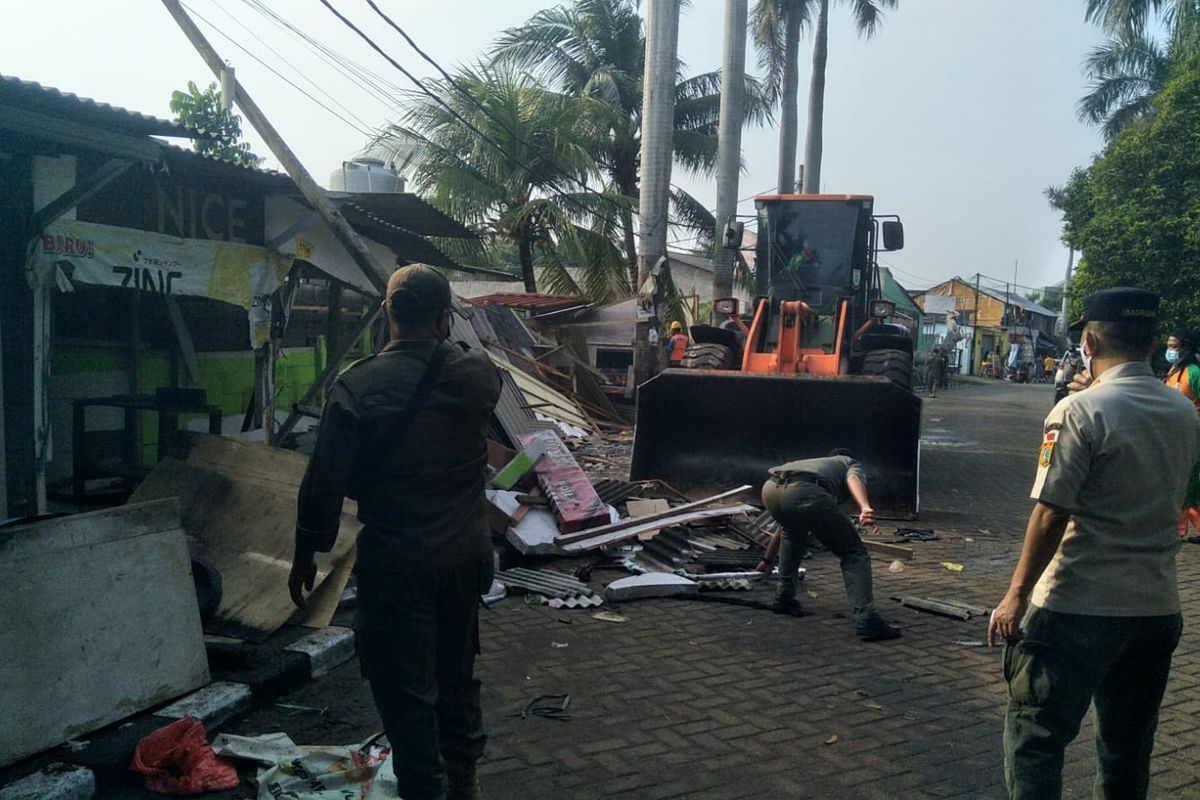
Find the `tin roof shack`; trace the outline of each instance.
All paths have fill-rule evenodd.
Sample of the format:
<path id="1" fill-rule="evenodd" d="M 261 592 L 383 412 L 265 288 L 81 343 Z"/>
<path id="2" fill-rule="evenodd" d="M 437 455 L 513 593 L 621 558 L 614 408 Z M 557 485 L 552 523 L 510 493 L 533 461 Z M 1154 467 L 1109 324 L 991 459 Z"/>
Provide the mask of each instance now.
<path id="1" fill-rule="evenodd" d="M 47 485 L 81 500 L 92 476 L 137 477 L 156 461 L 168 441 L 158 433 L 178 425 L 225 433 L 250 430 L 276 418 L 271 408 L 313 403 L 315 378 L 337 373 L 330 351 L 347 350 L 363 339 L 376 315 L 380 277 L 365 275 L 330 235 L 288 176 L 208 158 L 154 137 L 201 138 L 196 130 L 0 75 L 0 180 L 8 189 L 0 199 L 5 224 L 0 232 L 0 363 L 5 398 L 0 407 L 0 519 L 46 511 Z M 428 237 L 472 237 L 473 233 L 413 196 L 340 193 L 331 196 L 385 264 L 419 261 L 463 270 Z M 288 318 L 308 315 L 307 324 L 289 328 Z"/>

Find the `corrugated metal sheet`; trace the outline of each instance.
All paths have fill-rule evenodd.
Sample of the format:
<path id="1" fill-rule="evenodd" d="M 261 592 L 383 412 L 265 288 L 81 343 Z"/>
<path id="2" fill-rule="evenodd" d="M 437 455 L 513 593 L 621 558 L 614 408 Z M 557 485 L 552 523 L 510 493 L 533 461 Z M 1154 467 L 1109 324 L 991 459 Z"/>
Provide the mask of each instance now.
<path id="1" fill-rule="evenodd" d="M 594 426 L 575 401 L 542 382 L 537 380 L 500 358 L 489 353 L 495 363 L 510 375 L 526 399 L 526 404 L 532 411 L 589 431 L 594 431 Z"/>
<path id="2" fill-rule="evenodd" d="M 331 199 L 344 199 L 366 212 L 391 222 L 412 233 L 424 236 L 455 238 L 478 238 L 474 232 L 416 195 L 411 193 L 373 192 L 329 192 Z"/>
<path id="3" fill-rule="evenodd" d="M 502 389 L 494 414 L 508 445 L 515 447 L 519 435 L 546 428 L 536 420 L 531 410 L 526 407 L 528 403 L 511 374 L 501 369 Z M 459 302 L 456 306 L 456 313 L 451 315 L 451 341 L 462 342 L 472 349 L 487 352 L 467 315 L 474 313 L 474 309 Z"/>
<path id="4" fill-rule="evenodd" d="M 146 115 L 79 96 L 34 82 L 0 74 L 0 104 L 8 104 L 54 116 L 66 118 L 112 131 L 133 135 L 151 135 L 206 139 L 211 137 L 201 131 L 175 122 Z"/>

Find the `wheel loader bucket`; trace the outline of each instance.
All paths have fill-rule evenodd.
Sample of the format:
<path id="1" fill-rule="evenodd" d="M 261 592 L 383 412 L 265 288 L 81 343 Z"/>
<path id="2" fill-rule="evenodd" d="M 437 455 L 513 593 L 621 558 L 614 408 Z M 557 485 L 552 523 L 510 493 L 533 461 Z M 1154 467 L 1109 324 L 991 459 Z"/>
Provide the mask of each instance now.
<path id="1" fill-rule="evenodd" d="M 705 488 L 729 487 L 747 483 L 758 486 L 767 479 L 769 467 L 798 459 L 827 456 L 834 447 L 851 449 L 868 473 L 868 488 L 872 504 L 880 516 L 909 519 L 918 513 L 918 479 L 921 400 L 885 378 L 876 376 L 837 376 L 773 375 L 723 371 L 668 369 L 639 387 L 630 480 L 662 479 L 676 487 Z"/>

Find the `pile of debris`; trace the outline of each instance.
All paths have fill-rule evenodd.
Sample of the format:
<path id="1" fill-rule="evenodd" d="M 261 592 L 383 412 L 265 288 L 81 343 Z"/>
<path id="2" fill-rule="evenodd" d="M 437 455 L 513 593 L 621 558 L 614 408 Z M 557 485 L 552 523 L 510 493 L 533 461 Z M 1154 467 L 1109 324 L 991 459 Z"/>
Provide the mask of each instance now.
<path id="1" fill-rule="evenodd" d="M 505 587 L 532 595 L 554 607 L 591 607 L 601 602 L 694 593 L 702 589 L 748 589 L 765 575 L 759 570 L 774 523 L 754 506 L 736 501 L 753 487 L 746 485 L 693 502 L 659 480 L 635 483 L 609 478 L 592 482 L 566 443 L 550 430 L 520 437 L 523 450 L 509 452 L 493 447 L 494 478 L 487 494 L 493 532 L 525 563 L 569 556 L 583 561 L 572 571 L 522 566 L 501 571 L 496 577 Z M 635 576 L 611 582 L 602 596 L 585 582 L 597 566 L 612 567 Z"/>

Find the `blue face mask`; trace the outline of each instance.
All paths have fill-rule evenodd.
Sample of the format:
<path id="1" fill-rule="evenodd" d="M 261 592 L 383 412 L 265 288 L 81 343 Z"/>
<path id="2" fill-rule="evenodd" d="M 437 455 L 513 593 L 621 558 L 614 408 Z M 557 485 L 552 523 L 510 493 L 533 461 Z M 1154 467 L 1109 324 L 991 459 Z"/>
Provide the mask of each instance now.
<path id="1" fill-rule="evenodd" d="M 1180 357 L 1180 352 L 1176 349 L 1167 349 L 1165 352 L 1166 361 L 1171 364 L 1174 364 L 1178 362 Z"/>

